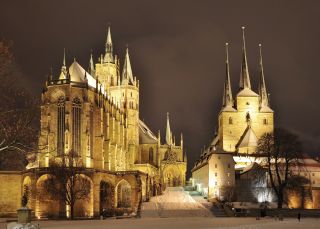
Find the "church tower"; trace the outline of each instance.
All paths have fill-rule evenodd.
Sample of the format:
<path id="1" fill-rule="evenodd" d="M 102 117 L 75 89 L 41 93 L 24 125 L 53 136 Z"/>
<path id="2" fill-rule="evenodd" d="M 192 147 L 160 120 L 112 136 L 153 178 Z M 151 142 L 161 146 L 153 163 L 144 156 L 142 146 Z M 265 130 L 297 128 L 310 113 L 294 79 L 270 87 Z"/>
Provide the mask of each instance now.
<path id="1" fill-rule="evenodd" d="M 113 47 L 111 35 L 111 30 L 109 25 L 107 32 L 107 36 L 105 44 L 105 53 L 104 55 L 100 55 L 98 64 L 97 62 L 95 68 L 96 69 L 92 69 L 94 65 L 92 60 L 90 58 L 90 73 L 91 75 L 93 70 L 95 72 L 94 77 L 99 80 L 106 91 L 108 91 L 109 87 L 118 85 L 118 83 L 120 75 L 120 65 L 119 60 L 117 56 L 113 54 Z"/>
<path id="2" fill-rule="evenodd" d="M 261 45 L 259 45 L 260 49 L 260 76 L 259 95 L 252 90 L 247 59 L 245 33 L 245 27 L 242 27 L 242 37 L 243 41 L 242 48 L 242 59 L 240 77 L 239 90 L 234 101 L 233 101 L 229 70 L 228 43 L 226 46 L 226 78 L 224 86 L 223 105 L 219 115 L 219 120 L 218 143 L 226 152 L 235 152 L 248 154 L 255 152 L 259 138 L 265 133 L 272 132 L 274 127 L 273 111 L 270 107 L 264 76 L 262 57 Z"/>

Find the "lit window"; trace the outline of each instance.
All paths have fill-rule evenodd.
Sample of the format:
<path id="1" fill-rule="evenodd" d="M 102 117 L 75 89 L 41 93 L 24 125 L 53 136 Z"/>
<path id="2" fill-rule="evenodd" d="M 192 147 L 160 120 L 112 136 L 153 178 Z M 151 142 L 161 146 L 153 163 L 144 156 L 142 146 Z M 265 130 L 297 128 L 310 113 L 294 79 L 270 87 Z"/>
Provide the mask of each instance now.
<path id="1" fill-rule="evenodd" d="M 267 125 L 268 123 L 268 122 L 267 118 L 264 118 L 263 121 L 263 125 Z"/>
<path id="2" fill-rule="evenodd" d="M 232 117 L 229 117 L 229 125 L 232 125 L 233 124 L 233 120 Z"/>
<path id="3" fill-rule="evenodd" d="M 57 151 L 58 155 L 62 155 L 64 154 L 65 146 L 65 128 L 66 130 L 65 123 L 65 99 L 64 97 L 60 97 L 58 100 L 58 104 L 57 105 L 58 109 L 57 114 Z"/>
<path id="4" fill-rule="evenodd" d="M 227 176 L 230 177 L 230 173 L 227 173 Z"/>

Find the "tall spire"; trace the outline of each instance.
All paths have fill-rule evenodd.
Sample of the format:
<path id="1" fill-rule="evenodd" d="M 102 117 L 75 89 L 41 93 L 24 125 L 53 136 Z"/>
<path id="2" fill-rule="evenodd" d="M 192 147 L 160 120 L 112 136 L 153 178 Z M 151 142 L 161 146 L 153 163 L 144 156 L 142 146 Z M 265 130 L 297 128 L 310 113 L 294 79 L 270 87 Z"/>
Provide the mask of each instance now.
<path id="1" fill-rule="evenodd" d="M 64 47 L 63 62 L 61 69 L 61 72 L 59 78 L 61 80 L 63 80 L 67 78 L 67 74 L 66 61 L 66 56 L 65 49 Z"/>
<path id="2" fill-rule="evenodd" d="M 243 25 L 242 29 L 243 45 L 242 50 L 243 48 L 242 62 L 241 66 L 240 85 L 239 84 L 240 90 L 247 88 L 251 89 L 251 85 L 250 80 L 248 67 L 246 51 L 245 34 L 245 28 Z"/>
<path id="3" fill-rule="evenodd" d="M 129 51 L 127 46 L 126 53 L 123 69 L 122 74 L 122 85 L 132 84 L 133 86 L 133 76 L 130 60 L 129 55 Z"/>
<path id="4" fill-rule="evenodd" d="M 108 27 L 107 33 L 107 37 L 105 45 L 105 51 L 104 62 L 114 62 L 113 50 L 113 46 L 112 42 L 111 33 L 110 24 Z"/>
<path id="5" fill-rule="evenodd" d="M 263 107 L 269 106 L 268 96 L 267 93 L 265 81 L 264 74 L 263 64 L 262 53 L 262 45 L 260 44 L 259 43 L 260 60 L 260 77 L 259 88 L 260 102 L 260 106 Z"/>
<path id="6" fill-rule="evenodd" d="M 227 42 L 225 47 L 226 49 L 226 79 L 224 87 L 223 103 L 223 107 L 228 107 L 226 106 L 232 107 L 233 105 L 233 100 L 231 86 L 230 78 L 229 63 L 229 57 L 228 48 L 229 46 Z"/>
<path id="7" fill-rule="evenodd" d="M 89 72 L 93 77 L 95 75 L 95 71 L 93 58 L 92 49 L 91 51 L 89 63 Z"/>
<path id="8" fill-rule="evenodd" d="M 172 134 L 171 132 L 169 118 L 169 114 L 167 111 L 167 119 L 166 134 L 166 142 L 168 145 L 172 145 L 172 138 L 171 134 Z"/>

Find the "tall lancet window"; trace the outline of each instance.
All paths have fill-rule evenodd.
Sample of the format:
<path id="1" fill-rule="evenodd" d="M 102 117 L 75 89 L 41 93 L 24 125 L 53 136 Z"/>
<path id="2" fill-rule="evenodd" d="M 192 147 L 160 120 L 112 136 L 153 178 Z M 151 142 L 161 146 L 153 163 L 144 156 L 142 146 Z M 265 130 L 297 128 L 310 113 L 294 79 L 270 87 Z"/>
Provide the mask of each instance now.
<path id="1" fill-rule="evenodd" d="M 94 125 L 93 112 L 93 108 L 91 105 L 90 110 L 90 118 L 89 116 L 90 120 L 89 119 L 90 123 L 90 132 L 89 130 L 90 136 L 90 157 L 93 158 L 93 149 L 94 133 Z"/>
<path id="2" fill-rule="evenodd" d="M 79 98 L 75 98 L 73 101 L 72 108 L 72 144 L 74 152 L 77 155 L 81 155 L 81 102 Z"/>
<path id="3" fill-rule="evenodd" d="M 58 156 L 64 155 L 65 147 L 65 99 L 64 97 L 60 97 L 58 100 L 57 107 L 57 152 Z"/>

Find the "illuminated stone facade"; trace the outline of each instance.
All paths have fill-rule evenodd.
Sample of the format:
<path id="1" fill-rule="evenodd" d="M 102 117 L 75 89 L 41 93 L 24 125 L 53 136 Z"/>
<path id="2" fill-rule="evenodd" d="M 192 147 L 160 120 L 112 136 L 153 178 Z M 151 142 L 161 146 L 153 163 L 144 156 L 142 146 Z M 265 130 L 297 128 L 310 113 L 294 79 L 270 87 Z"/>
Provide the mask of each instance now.
<path id="1" fill-rule="evenodd" d="M 202 187 L 201 192 L 206 189 L 209 197 L 217 197 L 226 196 L 219 191 L 235 185 L 235 169 L 241 169 L 255 161 L 257 159 L 249 155 L 256 151 L 258 140 L 264 133 L 272 133 L 274 128 L 274 113 L 270 106 L 264 76 L 264 72 L 260 45 L 260 80 L 258 93 L 254 92 L 251 87 L 246 51 L 246 45 L 243 27 L 243 49 L 239 88 L 234 100 L 231 85 L 229 63 L 229 57 L 228 44 L 226 44 L 226 78 L 224 86 L 223 101 L 221 110 L 218 117 L 218 130 L 213 139 L 209 147 L 203 151 L 200 158 L 196 163 L 192 171 L 193 182 L 197 185 Z M 216 165 L 220 161 L 226 161 L 218 170 L 205 164 L 212 164 Z M 204 174 L 203 170 L 207 170 L 208 175 L 204 175 L 208 181 L 204 183 L 204 178 L 198 174 Z M 230 167 L 230 171 L 225 172 L 225 167 L 231 164 L 235 165 Z M 216 179 L 211 174 L 219 173 L 221 176 Z M 234 178 L 230 179 L 230 174 Z M 216 155 L 219 155 L 219 161 Z"/>
<path id="2" fill-rule="evenodd" d="M 42 188 L 42 184 L 48 177 L 46 168 L 61 160 L 72 151 L 76 154 L 78 164 L 86 168 L 83 178 L 90 180 L 91 190 L 88 200 L 79 200 L 76 204 L 76 216 L 87 217 L 99 216 L 104 208 L 110 211 L 125 207 L 134 212 L 138 210 L 141 201 L 145 201 L 151 196 L 159 194 L 167 186 L 181 186 L 185 185 L 186 163 L 186 158 L 183 152 L 183 144 L 182 133 L 180 145 L 175 145 L 169 123 L 169 115 L 167 119 L 166 142 L 162 144 L 159 136 L 155 136 L 145 123 L 139 119 L 139 82 L 133 74 L 127 48 L 121 74 L 119 57 L 113 54 L 113 46 L 109 27 L 105 47 L 105 54 L 100 57 L 96 64 L 91 54 L 88 72 L 74 59 L 73 63 L 67 68 L 65 54 L 59 77 L 55 77 L 51 74 L 47 80 L 41 96 L 41 120 L 39 142 L 40 152 L 36 154 L 22 174 L 21 183 L 21 192 L 27 189 L 30 196 L 29 206 L 34 210 L 36 217 L 62 217 L 70 214 L 68 206 L 60 201 L 48 198 Z M 102 197 L 102 189 L 105 196 Z"/>

